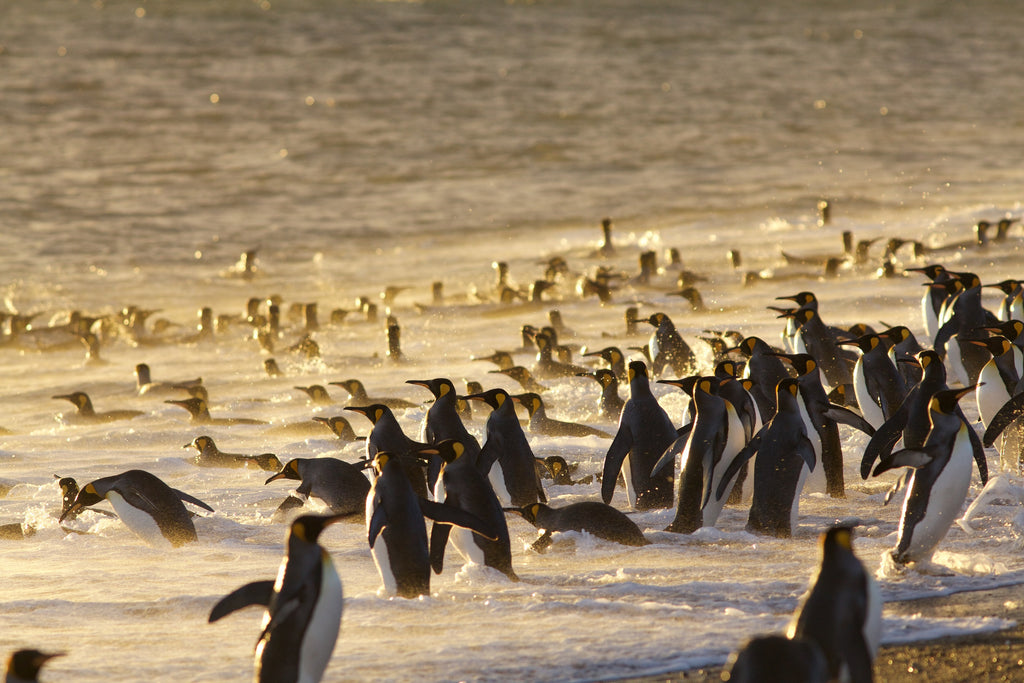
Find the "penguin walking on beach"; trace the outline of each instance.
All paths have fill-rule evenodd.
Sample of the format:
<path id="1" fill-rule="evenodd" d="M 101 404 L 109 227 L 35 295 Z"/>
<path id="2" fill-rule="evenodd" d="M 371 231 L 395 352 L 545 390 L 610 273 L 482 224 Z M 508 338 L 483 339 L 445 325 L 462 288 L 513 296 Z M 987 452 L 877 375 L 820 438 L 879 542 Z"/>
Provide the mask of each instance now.
<path id="1" fill-rule="evenodd" d="M 449 539 L 466 561 L 498 570 L 514 582 L 519 580 L 512 566 L 510 536 L 502 507 L 487 479 L 466 456 L 467 451 L 463 443 L 453 440 L 445 440 L 421 453 L 440 458 L 443 463 L 435 488 L 435 500 L 460 509 L 482 522 L 487 533 L 471 533 L 469 529 L 448 525 L 433 525 L 430 538 L 430 561 L 435 573 L 442 573 L 445 550 Z"/>
<path id="2" fill-rule="evenodd" d="M 454 505 L 429 501 L 416 495 L 399 461 L 400 456 L 380 451 L 372 461 L 377 476 L 366 499 L 366 527 L 371 553 L 387 594 L 407 598 L 431 594 L 429 585 L 431 561 L 424 516 L 436 520 L 432 534 L 439 533 L 438 529 L 450 530 L 450 525 L 458 525 L 494 539 L 497 533 L 490 530 L 486 522 Z"/>
<path id="3" fill-rule="evenodd" d="M 264 485 L 283 479 L 301 482 L 295 492 L 304 498 L 317 498 L 330 508 L 332 515 L 352 515 L 364 512 L 366 498 L 372 485 L 363 472 L 363 468 L 335 458 L 324 457 L 322 458 L 294 458 L 282 467 L 280 471 L 267 479 Z"/>
<path id="4" fill-rule="evenodd" d="M 650 544 L 637 525 L 622 512 L 604 503 L 595 501 L 580 501 L 557 509 L 542 503 L 538 503 L 516 508 L 506 508 L 505 512 L 515 512 L 544 533 L 531 546 L 542 553 L 550 544 L 553 532 L 575 531 L 588 533 L 598 538 L 629 546 L 642 546 Z"/>
<path id="5" fill-rule="evenodd" d="M 821 562 L 808 590 L 790 623 L 787 634 L 789 638 L 801 638 L 817 643 L 824 654 L 828 665 L 828 680 L 849 681 L 853 683 L 871 683 L 873 662 L 879 647 L 882 629 L 882 600 L 876 583 L 853 552 L 851 527 L 839 525 L 831 528 L 820 535 Z"/>
<path id="6" fill-rule="evenodd" d="M 611 503 L 620 471 L 624 474 L 628 502 L 636 510 L 644 510 L 669 507 L 673 502 L 673 473 L 664 471 L 653 477 L 650 473 L 664 452 L 678 437 L 676 428 L 651 391 L 646 366 L 641 360 L 629 363 L 630 395 L 623 408 L 616 434 L 605 456 L 601 493 L 604 503 Z"/>
<path id="7" fill-rule="evenodd" d="M 483 401 L 493 409 L 486 422 L 486 437 L 479 456 L 478 469 L 487 476 L 501 504 L 519 507 L 533 503 L 547 501 L 542 484 L 537 474 L 536 459 L 517 416 L 512 398 L 504 389 L 496 388 L 482 393 L 465 396 L 467 400 Z"/>
<path id="8" fill-rule="evenodd" d="M 972 468 L 972 448 L 967 433 L 971 428 L 956 414 L 957 401 L 976 388 L 972 386 L 967 388 L 943 390 L 934 395 L 929 402 L 931 428 L 923 445 L 919 448 L 899 450 L 883 458 L 873 471 L 873 477 L 895 467 L 909 467 L 913 469 L 907 483 L 896 546 L 890 553 L 893 562 L 900 566 L 929 560 L 962 508 L 969 488 Z"/>
<path id="9" fill-rule="evenodd" d="M 79 513 L 85 508 L 106 499 L 111 503 L 118 516 L 127 527 L 151 545 L 163 545 L 168 543 L 175 547 L 198 540 L 190 514 L 184 506 L 183 501 L 213 512 L 209 505 L 181 491 L 172 488 L 153 474 L 142 470 L 130 470 L 123 473 L 97 479 L 82 487 L 71 506 L 65 510 L 59 518 L 60 523 Z"/>
<path id="10" fill-rule="evenodd" d="M 255 666 L 254 679 L 259 683 L 316 683 L 320 681 L 329 662 L 339 633 L 343 606 L 343 595 L 341 581 L 330 555 L 317 541 L 324 528 L 342 519 L 342 515 L 302 515 L 290 524 L 284 555 L 275 581 L 265 580 L 246 584 L 221 599 L 211 610 L 208 621 L 212 623 L 244 607 L 265 606 L 260 635 L 255 650 Z"/>
<path id="11" fill-rule="evenodd" d="M 787 378 L 779 383 L 776 391 L 777 413 L 744 448 L 734 459 L 723 475 L 717 492 L 721 497 L 731 479 L 742 465 L 755 455 L 753 497 L 746 527 L 749 532 L 785 538 L 791 537 L 798 515 L 799 497 L 808 473 L 816 467 L 814 448 L 808 436 L 804 420 L 800 413 L 798 397 L 799 384 L 796 378 Z"/>

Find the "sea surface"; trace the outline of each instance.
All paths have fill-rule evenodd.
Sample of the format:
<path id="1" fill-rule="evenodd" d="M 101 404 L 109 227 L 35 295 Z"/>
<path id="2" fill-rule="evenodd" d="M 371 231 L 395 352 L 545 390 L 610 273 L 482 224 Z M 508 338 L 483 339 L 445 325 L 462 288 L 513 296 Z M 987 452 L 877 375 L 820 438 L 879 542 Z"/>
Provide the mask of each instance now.
<path id="1" fill-rule="evenodd" d="M 360 377 L 372 395 L 401 396 L 423 405 L 397 413 L 406 434 L 417 438 L 430 395 L 405 380 L 442 377 L 519 390 L 478 356 L 520 349 L 522 324 L 545 325 L 556 308 L 572 332 L 561 341 L 591 350 L 615 344 L 636 359 L 649 331 L 626 332 L 626 310 L 668 313 L 709 371 L 705 330 L 736 330 L 780 343 L 775 297 L 814 290 L 829 324 L 906 324 L 927 345 L 919 304 L 925 279 L 903 269 L 933 262 L 978 273 L 986 284 L 1022 275 L 1020 223 L 1001 242 L 915 255 L 905 246 L 891 260 L 892 277 L 880 277 L 885 241 L 897 236 L 935 247 L 970 240 L 976 222 L 1023 215 L 1024 18 L 1015 2 L 758 2 L 634 1 L 468 2 L 9 0 L 0 4 L 0 287 L 7 313 L 35 314 L 30 328 L 0 347 L 0 481 L 0 522 L 32 526 L 34 536 L 0 542 L 0 652 L 26 647 L 67 653 L 47 666 L 46 681 L 238 681 L 250 679 L 260 616 L 256 609 L 207 625 L 208 610 L 224 593 L 278 571 L 286 527 L 271 516 L 291 487 L 258 470 L 199 469 L 182 446 L 206 432 L 227 452 L 358 460 L 364 446 L 303 429 L 312 416 L 343 415 L 345 391 L 329 386 L 335 405 L 312 406 L 296 387 Z M 858 467 L 867 436 L 843 427 L 847 498 L 806 490 L 794 539 L 765 538 L 745 532 L 746 508 L 726 507 L 717 527 L 686 536 L 664 532 L 673 511 L 635 514 L 653 545 L 628 549 L 579 534 L 560 534 L 545 555 L 529 549 L 537 530 L 510 517 L 516 583 L 450 553 L 430 596 L 411 601 L 383 595 L 361 523 L 337 524 L 321 536 L 342 576 L 346 598 L 340 638 L 324 681 L 605 681 L 719 663 L 748 636 L 784 627 L 817 564 L 817 535 L 835 520 L 860 520 L 854 548 L 872 573 L 895 542 L 900 500 L 882 504 L 896 473 L 862 482 Z M 1008 487 L 979 506 L 969 526 L 953 525 L 928 571 L 878 575 L 887 601 L 1024 582 L 1018 476 L 998 471 L 998 455 L 989 449 L 989 468 Z M 119 521 L 90 512 L 62 531 L 55 474 L 88 480 L 143 468 L 214 507 L 196 519 L 199 542 L 172 550 L 148 546 Z M 213 415 L 259 418 L 268 425 L 195 427 L 181 408 L 136 392 L 133 368 L 144 361 L 156 380 L 204 379 Z M 130 305 L 153 311 L 141 335 L 130 339 L 101 324 L 98 358 L 57 328 L 75 311 L 115 319 Z M 940 620 L 891 614 L 885 617 L 884 643 L 1007 626 L 1000 614 Z M 548 413 L 615 432 L 597 413 L 597 384 L 584 378 L 548 380 Z M 578 477 L 601 472 L 607 439 L 530 436 L 533 452 L 578 462 Z M 557 256 L 566 263 L 541 303 L 496 301 L 494 262 L 508 263 L 510 286 L 527 289 Z M 241 319 L 253 298 L 280 300 L 284 332 L 264 350 Z M 70 403 L 51 396 L 86 390 L 99 410 L 140 409 L 136 418 L 102 425 L 79 424 Z M 296 305 L 317 303 L 319 359 L 289 350 L 303 335 Z M 621 273 L 607 303 L 579 295 L 578 282 L 603 267 Z M 834 277 L 824 277 L 823 260 L 841 254 L 843 231 L 872 242 L 863 261 L 844 260 Z M 555 505 L 599 498 L 598 484 L 553 486 L 546 489 Z M 698 274 L 704 312 L 674 294 L 682 269 Z M 673 387 L 654 385 L 672 420 L 681 425 L 687 400 Z M 384 326 L 389 312 L 401 327 L 402 363 L 388 357 Z M 212 340 L 191 341 L 204 306 L 221 319 Z M 597 255 L 604 217 L 613 219 L 614 256 Z M 641 279 L 639 256 L 653 250 L 660 268 Z M 482 439 L 486 416 L 478 412 L 467 426 Z M 356 306 L 359 297 L 379 305 L 375 320 Z M 272 356 L 285 374 L 271 379 L 262 366 Z M 236 262 L 255 251 L 255 270 L 245 275 Z M 390 302 L 380 296 L 388 285 L 406 287 Z M 985 305 L 997 307 L 998 290 L 985 290 Z M 370 423 L 347 412 L 358 434 Z M 968 503 L 982 490 L 975 472 Z M 781 252 L 812 259 L 790 264 Z"/>

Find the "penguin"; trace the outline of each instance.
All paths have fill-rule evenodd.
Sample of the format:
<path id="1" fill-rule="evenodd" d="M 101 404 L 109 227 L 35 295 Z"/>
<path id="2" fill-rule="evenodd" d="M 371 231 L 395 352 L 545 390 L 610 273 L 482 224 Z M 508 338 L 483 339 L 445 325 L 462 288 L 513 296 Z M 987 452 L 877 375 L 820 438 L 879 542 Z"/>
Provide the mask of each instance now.
<path id="1" fill-rule="evenodd" d="M 89 396 L 85 392 L 78 391 L 69 394 L 55 395 L 52 399 L 67 400 L 76 406 L 77 412 L 74 416 L 73 421 L 82 424 L 96 424 L 131 419 L 143 414 L 143 411 L 135 410 L 117 410 L 102 412 L 96 412 Z"/>
<path id="2" fill-rule="evenodd" d="M 342 515 L 301 515 L 290 524 L 283 558 L 275 581 L 266 580 L 249 583 L 235 590 L 216 603 L 209 614 L 208 622 L 212 623 L 241 608 L 257 605 L 265 607 L 260 634 L 255 650 L 254 680 L 260 683 L 316 683 L 320 681 L 330 660 L 340 628 L 343 605 L 343 593 L 341 581 L 330 555 L 317 541 L 326 527 L 342 519 Z"/>
<path id="3" fill-rule="evenodd" d="M 775 388 L 780 381 L 791 376 L 787 368 L 778 357 L 773 355 L 779 351 L 759 337 L 752 336 L 744 338 L 728 352 L 740 352 L 747 360 L 743 367 L 742 378 L 752 380 L 750 392 L 756 404 L 760 422 L 764 424 L 775 414 Z"/>
<path id="4" fill-rule="evenodd" d="M 971 428 L 957 415 L 956 408 L 959 399 L 976 388 L 972 387 L 939 391 L 929 401 L 931 428 L 923 446 L 913 449 L 903 449 L 883 458 L 873 471 L 873 477 L 896 467 L 911 467 L 913 471 L 909 478 L 900 520 L 896 547 L 889 554 L 893 562 L 898 566 L 930 560 L 935 549 L 959 514 L 965 501 L 971 478 L 972 450 L 967 433 Z"/>
<path id="5" fill-rule="evenodd" d="M 828 664 L 828 679 L 864 683 L 871 683 L 873 662 L 879 647 L 882 629 L 882 602 L 877 584 L 854 553 L 852 547 L 852 527 L 839 525 L 831 528 L 820 535 L 821 563 L 788 627 L 787 634 L 789 638 L 802 638 L 816 643 L 824 654 Z"/>
<path id="6" fill-rule="evenodd" d="M 929 287 L 933 283 L 943 283 L 951 277 L 942 264 L 931 264 L 926 266 L 904 269 L 908 272 L 915 272 L 924 274 L 929 280 L 928 287 L 925 291 L 921 301 L 922 318 L 928 340 L 934 340 L 939 328 L 939 313 L 945 297 L 945 291 L 938 287 Z"/>
<path id="7" fill-rule="evenodd" d="M 488 361 L 494 363 L 501 370 L 507 369 L 516 365 L 511 353 L 507 351 L 497 350 L 489 356 L 472 357 L 471 360 L 478 361 Z"/>
<path id="8" fill-rule="evenodd" d="M 602 539 L 628 546 L 644 546 L 650 543 L 636 524 L 620 511 L 604 503 L 595 501 L 582 501 L 559 508 L 554 508 L 540 502 L 525 506 L 505 509 L 506 512 L 515 512 L 544 533 L 533 544 L 534 549 L 542 552 L 550 545 L 552 533 L 570 531 L 585 532 Z"/>
<path id="9" fill-rule="evenodd" d="M 348 406 L 343 409 L 364 415 L 374 426 L 366 439 L 365 458 L 371 462 L 378 452 L 388 452 L 399 455 L 406 455 L 417 451 L 427 445 L 406 436 L 390 408 L 380 403 L 368 406 Z M 429 493 L 429 487 L 424 469 L 418 461 L 412 458 L 402 458 L 400 461 L 417 495 L 427 497 Z"/>
<path id="10" fill-rule="evenodd" d="M 125 472 L 92 481 L 81 489 L 71 507 L 61 514 L 59 521 L 71 518 L 85 508 L 106 499 L 112 504 L 117 515 L 127 527 L 151 545 L 169 544 L 175 547 L 197 540 L 196 532 L 191 518 L 182 501 L 187 502 L 212 512 L 212 507 L 185 493 L 172 488 L 151 473 L 141 470 L 130 470 Z"/>
<path id="11" fill-rule="evenodd" d="M 37 682 L 40 670 L 46 663 L 55 658 L 65 656 L 63 652 L 46 653 L 33 649 L 21 649 L 11 654 L 7 662 L 4 683 L 30 683 Z"/>
<path id="12" fill-rule="evenodd" d="M 201 435 L 182 447 L 197 449 L 197 455 L 191 460 L 200 467 L 223 467 L 240 468 L 251 464 L 268 471 L 277 471 L 283 466 L 275 454 L 267 453 L 253 456 L 220 452 L 212 437 L 205 435 Z"/>
<path id="13" fill-rule="evenodd" d="M 151 370 L 148 364 L 144 363 L 136 364 L 134 371 L 136 379 L 136 391 L 138 395 L 149 395 L 166 394 L 180 385 L 185 384 L 202 384 L 202 378 L 200 377 L 182 382 L 153 381 L 151 377 Z"/>
<path id="14" fill-rule="evenodd" d="M 555 344 L 550 332 L 540 331 L 533 337 L 538 350 L 535 363 L 532 369 L 532 374 L 539 379 L 553 379 L 574 376 L 581 372 L 587 372 L 588 368 L 552 358 L 555 348 Z"/>
<path id="15" fill-rule="evenodd" d="M 997 320 L 1004 322 L 1015 319 L 1019 320 L 1024 319 L 1024 299 L 1022 299 L 1024 288 L 1019 280 L 1007 279 L 1000 282 L 982 286 L 989 288 L 998 288 L 1004 294 L 996 313 Z"/>
<path id="16" fill-rule="evenodd" d="M 344 443 L 354 442 L 358 439 L 354 430 L 349 422 L 342 416 L 323 417 L 317 416 L 312 418 L 313 421 L 325 425 L 338 439 Z"/>
<path id="17" fill-rule="evenodd" d="M 430 561 L 434 572 L 440 574 L 443 569 L 445 550 L 449 539 L 467 562 L 490 567 L 497 570 L 513 581 L 520 580 L 512 567 L 510 538 L 502 507 L 486 478 L 477 468 L 476 464 L 467 458 L 468 451 L 463 443 L 455 440 L 445 440 L 421 452 L 441 459 L 443 463 L 435 488 L 435 500 L 461 509 L 483 523 L 485 534 L 473 533 L 465 529 L 448 525 L 433 525 L 430 537 Z"/>
<path id="18" fill-rule="evenodd" d="M 429 443 L 437 443 L 446 439 L 454 439 L 463 443 L 471 460 L 475 463 L 480 451 L 479 442 L 469 432 L 462 421 L 462 417 L 469 409 L 469 403 L 459 400 L 452 382 L 446 378 L 436 378 L 427 380 L 407 380 L 406 383 L 425 387 L 433 394 L 435 400 L 428 410 L 424 419 L 420 440 Z"/>
<path id="19" fill-rule="evenodd" d="M 501 504 L 519 507 L 533 503 L 547 501 L 535 464 L 535 457 L 515 411 L 514 402 L 504 389 L 496 388 L 482 393 L 469 395 L 464 398 L 483 402 L 491 406 L 492 412 L 486 423 L 486 435 L 477 464 L 479 470 L 487 476 Z"/>
<path id="20" fill-rule="evenodd" d="M 826 683 L 830 680 L 825 655 L 815 642 L 801 638 L 791 639 L 781 635 L 765 635 L 751 638 L 736 652 L 730 655 L 721 678 L 732 683 Z"/>
<path id="21" fill-rule="evenodd" d="M 266 425 L 265 421 L 253 418 L 227 417 L 213 418 L 209 411 L 207 401 L 202 398 L 193 397 L 185 400 L 166 400 L 165 403 L 178 406 L 187 410 L 190 415 L 190 422 L 194 424 L 221 426 L 244 425 Z"/>
<path id="22" fill-rule="evenodd" d="M 733 476 L 744 463 L 755 455 L 753 498 L 746 528 L 749 532 L 783 538 L 791 537 L 798 515 L 799 498 L 807 474 L 815 468 L 815 454 L 799 409 L 798 395 L 800 382 L 794 378 L 787 378 L 779 383 L 776 390 L 777 413 L 772 418 L 734 459 L 723 475 L 717 491 L 720 498 Z"/>
<path id="23" fill-rule="evenodd" d="M 516 402 L 524 406 L 529 415 L 529 429 L 531 433 L 555 437 L 581 437 L 596 436 L 602 438 L 613 438 L 608 433 L 585 424 L 568 422 L 554 419 L 547 416 L 543 400 L 538 394 L 530 392 L 510 397 Z"/>
<path id="24" fill-rule="evenodd" d="M 578 480 L 573 480 L 572 475 L 578 467 L 578 462 L 571 465 L 560 455 L 546 456 L 542 461 L 546 471 L 548 472 L 554 484 L 559 486 L 572 485 L 589 485 L 594 479 L 593 475 L 588 475 Z"/>
<path id="25" fill-rule="evenodd" d="M 338 386 L 346 390 L 350 395 L 349 403 L 352 405 L 361 405 L 382 404 L 393 410 L 402 410 L 412 408 L 420 407 L 420 405 L 404 399 L 396 397 L 370 397 L 361 381 L 354 378 L 341 381 L 330 382 L 329 385 Z"/>
<path id="26" fill-rule="evenodd" d="M 630 395 L 622 410 L 616 434 L 605 455 L 601 491 L 603 502 L 611 504 L 620 470 L 624 474 L 628 502 L 634 509 L 645 510 L 669 507 L 673 502 L 673 477 L 671 472 L 664 472 L 652 477 L 651 471 L 665 450 L 674 442 L 678 435 L 672 422 L 651 391 L 646 366 L 641 360 L 629 363 Z"/>
<path id="27" fill-rule="evenodd" d="M 604 419 L 617 422 L 625 402 L 618 394 L 619 381 L 613 370 L 601 368 L 591 373 L 580 373 L 579 377 L 590 377 L 596 380 L 601 387 L 602 391 L 598 404 L 600 416 Z"/>
<path id="28" fill-rule="evenodd" d="M 608 364 L 608 369 L 614 373 L 615 377 L 621 380 L 626 380 L 627 376 L 627 372 L 625 362 L 625 357 L 618 347 L 613 346 L 594 351 L 588 352 L 583 354 L 584 357 L 599 357 Z"/>
<path id="29" fill-rule="evenodd" d="M 719 382 L 713 377 L 702 377 L 694 384 L 691 403 L 696 407 L 693 425 L 688 434 L 682 452 L 682 467 L 677 488 L 677 508 L 675 517 L 666 530 L 678 533 L 691 533 L 699 528 L 714 526 L 728 497 L 735 479 L 722 485 L 722 476 L 747 442 L 743 424 L 734 406 L 714 392 Z M 666 455 L 675 449 L 669 448 Z"/>
<path id="30" fill-rule="evenodd" d="M 1012 397 L 1024 388 L 1021 381 L 1021 367 L 1024 362 L 1021 349 L 1002 336 L 995 336 L 980 340 L 967 340 L 972 344 L 984 347 L 992 356 L 979 375 L 979 382 L 975 394 L 979 417 L 984 428 L 988 428 L 1001 408 L 1009 402 Z M 1011 434 L 1007 434 L 997 447 L 1005 469 L 1015 470 L 1014 458 L 1019 459 L 1020 445 L 1017 439 L 1007 440 Z"/>
<path id="31" fill-rule="evenodd" d="M 655 328 L 648 342 L 652 361 L 651 372 L 653 376 L 660 376 L 666 366 L 670 366 L 676 376 L 681 376 L 691 373 L 696 367 L 696 356 L 679 334 L 670 318 L 664 312 L 655 312 L 646 321 Z"/>
<path id="32" fill-rule="evenodd" d="M 794 346 L 796 353 L 806 353 L 812 356 L 818 364 L 823 378 L 822 382 L 827 392 L 839 386 L 852 384 L 851 366 L 839 345 L 842 340 L 837 338 L 837 332 L 823 323 L 816 307 L 803 307 L 790 313 L 798 327 L 797 335 L 799 343 Z"/>
<path id="33" fill-rule="evenodd" d="M 889 357 L 886 346 L 879 334 L 868 334 L 853 340 L 845 340 L 838 343 L 842 345 L 854 346 L 862 352 L 854 368 L 853 381 L 856 398 L 864 419 L 876 429 L 882 425 L 898 408 L 905 398 L 907 390 L 901 375 Z"/>
<path id="34" fill-rule="evenodd" d="M 548 390 L 547 386 L 542 384 L 535 379 L 529 369 L 522 366 L 513 366 L 511 367 L 489 371 L 490 374 L 502 374 L 518 382 L 522 388 L 526 391 L 537 393 L 542 393 Z"/>
<path id="35" fill-rule="evenodd" d="M 294 458 L 265 481 L 265 485 L 281 479 L 296 480 L 302 482 L 295 492 L 304 497 L 314 497 L 326 504 L 334 515 L 351 515 L 365 512 L 365 501 L 370 489 L 370 482 L 362 472 L 364 468 L 335 458 L 323 457 L 321 458 Z"/>
<path id="36" fill-rule="evenodd" d="M 330 396 L 328 392 L 324 386 L 317 384 L 307 386 L 294 386 L 295 389 L 301 391 L 307 395 L 310 404 L 320 406 L 333 404 L 334 400 Z"/>
<path id="37" fill-rule="evenodd" d="M 264 360 L 264 370 L 268 377 L 275 378 L 283 377 L 284 375 L 275 358 L 268 358 Z"/>
<path id="38" fill-rule="evenodd" d="M 430 594 L 429 582 L 432 563 L 431 547 L 428 543 L 423 516 L 436 520 L 431 533 L 440 535 L 439 529 L 444 529 L 445 540 L 453 524 L 493 540 L 497 534 L 488 527 L 487 520 L 482 520 L 458 506 L 425 500 L 415 494 L 403 468 L 398 463 L 400 456 L 382 451 L 372 461 L 377 476 L 366 499 L 366 525 L 370 549 L 387 594 L 407 598 Z M 432 565 L 438 574 L 442 570 L 436 565 Z"/>
<path id="39" fill-rule="evenodd" d="M 895 367 L 903 380 L 904 386 L 908 390 L 921 379 L 920 368 L 913 363 L 900 361 L 907 361 L 915 357 L 923 349 L 910 329 L 902 325 L 890 327 L 879 334 L 890 342 L 888 353 L 890 361 Z"/>
<path id="40" fill-rule="evenodd" d="M 988 360 L 988 354 L 981 348 L 965 342 L 969 339 L 976 337 L 976 329 L 999 323 L 994 314 L 983 307 L 981 299 L 982 289 L 980 278 L 974 272 L 954 273 L 963 289 L 948 306 L 949 317 L 940 327 L 934 339 L 933 347 L 941 354 L 944 349 L 954 375 L 964 386 L 976 384 L 981 369 Z"/>

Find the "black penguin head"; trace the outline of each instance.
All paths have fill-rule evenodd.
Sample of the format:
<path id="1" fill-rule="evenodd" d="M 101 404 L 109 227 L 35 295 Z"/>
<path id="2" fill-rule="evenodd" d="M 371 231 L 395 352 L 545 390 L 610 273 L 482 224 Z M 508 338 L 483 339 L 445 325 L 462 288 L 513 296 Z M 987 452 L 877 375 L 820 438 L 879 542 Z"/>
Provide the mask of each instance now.
<path id="1" fill-rule="evenodd" d="M 593 377 L 600 383 L 602 387 L 606 387 L 613 383 L 617 379 L 612 371 L 607 369 L 598 369 L 593 373 Z"/>
<path id="2" fill-rule="evenodd" d="M 62 494 L 62 514 L 66 512 L 74 503 L 80 489 L 75 479 L 70 477 L 59 478 L 57 474 L 53 476 L 58 479 L 58 485 Z"/>
<path id="3" fill-rule="evenodd" d="M 201 452 L 209 448 L 215 448 L 215 442 L 209 435 L 200 435 L 191 442 L 182 446 L 185 448 L 193 447 Z"/>
<path id="4" fill-rule="evenodd" d="M 330 400 L 329 395 L 324 386 L 314 384 L 316 385 L 304 386 L 295 386 L 294 388 L 303 392 L 313 401 L 326 401 Z"/>
<path id="5" fill-rule="evenodd" d="M 776 300 L 786 300 L 795 302 L 798 306 L 803 307 L 809 304 L 817 301 L 815 295 L 809 291 L 802 291 L 796 294 L 787 296 L 776 297 Z"/>
<path id="6" fill-rule="evenodd" d="M 358 396 L 365 395 L 365 390 L 360 380 L 356 379 L 346 379 L 348 380 L 330 382 L 329 385 L 339 386 L 353 396 Z"/>
<path id="7" fill-rule="evenodd" d="M 33 649 L 23 649 L 13 653 L 8 660 L 6 673 L 14 679 L 28 681 L 37 681 L 38 674 L 43 665 L 50 660 L 64 655 L 64 653 L 46 653 Z"/>
<path id="8" fill-rule="evenodd" d="M 995 358 L 1011 350 L 1012 346 L 1011 342 L 1002 336 L 994 336 L 983 339 L 967 339 L 968 342 L 974 345 L 982 347 L 989 351 Z"/>
<path id="9" fill-rule="evenodd" d="M 973 385 L 968 387 L 957 389 L 949 389 L 937 392 L 932 398 L 929 403 L 929 411 L 936 412 L 945 415 L 951 415 L 956 409 L 957 403 L 962 397 L 975 390 L 977 385 Z"/>
<path id="10" fill-rule="evenodd" d="M 510 398 L 508 393 L 504 389 L 496 388 L 487 391 L 468 395 L 460 398 L 467 400 L 476 400 L 484 402 L 493 409 L 498 409 Z"/>
<path id="11" fill-rule="evenodd" d="M 455 439 L 445 439 L 431 446 L 418 450 L 417 453 L 421 455 L 434 455 L 438 456 L 443 460 L 445 464 L 449 464 L 459 459 L 465 452 L 465 445 L 461 442 Z"/>
<path id="12" fill-rule="evenodd" d="M 192 418 L 196 418 L 208 413 L 208 408 L 206 400 L 202 398 L 192 397 L 192 398 L 181 400 L 167 400 L 165 403 L 176 405 L 185 409 L 189 412 Z"/>
<path id="13" fill-rule="evenodd" d="M 529 415 L 531 416 L 539 409 L 543 407 L 543 403 L 542 400 L 538 394 L 529 391 L 528 393 L 520 394 L 510 397 L 516 402 L 525 407 Z"/>
<path id="14" fill-rule="evenodd" d="M 777 402 L 781 408 L 784 403 L 788 404 L 795 399 L 798 394 L 799 388 L 798 380 L 794 378 L 786 378 L 779 381 L 776 388 L 776 394 Z"/>
<path id="15" fill-rule="evenodd" d="M 88 484 L 79 491 L 74 501 L 68 508 L 63 511 L 58 521 L 60 522 L 69 516 L 79 513 L 86 507 L 90 506 L 104 500 L 105 496 L 98 491 L 94 482 Z"/>
<path id="16" fill-rule="evenodd" d="M 819 538 L 819 545 L 826 554 L 833 548 L 842 548 L 852 552 L 852 540 L 853 526 L 849 525 L 835 525 L 821 534 Z"/>
<path id="17" fill-rule="evenodd" d="M 340 515 L 302 515 L 295 519 L 291 524 L 289 532 L 290 537 L 297 538 L 308 543 L 316 543 L 319 536 L 326 527 L 347 516 L 342 514 Z"/>
<path id="18" fill-rule="evenodd" d="M 893 326 L 881 333 L 895 344 L 897 344 L 910 338 L 912 332 L 905 326 L 900 325 L 896 326 Z"/>
<path id="19" fill-rule="evenodd" d="M 540 503 L 535 503 L 519 508 L 505 508 L 505 510 L 515 512 L 519 514 L 528 522 L 535 525 L 537 521 L 537 516 L 542 506 Z"/>
<path id="20" fill-rule="evenodd" d="M 670 385 L 681 389 L 687 394 L 692 396 L 695 390 L 696 386 L 702 378 L 698 375 L 694 375 L 683 378 L 673 379 L 666 379 L 658 380 L 657 383 Z"/>
<path id="21" fill-rule="evenodd" d="M 374 404 L 367 406 L 346 406 L 344 410 L 355 412 L 362 414 L 374 425 L 391 410 L 382 404 Z"/>
<path id="22" fill-rule="evenodd" d="M 271 476 L 265 481 L 265 485 L 280 479 L 301 480 L 300 468 L 301 462 L 305 460 L 301 458 L 295 458 L 282 468 L 280 472 Z"/>
<path id="23" fill-rule="evenodd" d="M 630 383 L 636 378 L 648 379 L 647 365 L 642 361 L 631 361 L 628 367 L 628 376 Z"/>
<path id="24" fill-rule="evenodd" d="M 728 377 L 737 377 L 739 374 L 739 367 L 737 363 L 731 360 L 723 360 L 718 363 L 715 368 L 715 376 L 721 379 L 724 379 Z"/>
<path id="25" fill-rule="evenodd" d="M 433 394 L 435 398 L 440 398 L 450 393 L 454 393 L 454 386 L 450 379 L 444 378 L 436 378 L 427 380 L 407 380 L 406 383 L 425 387 Z"/>
<path id="26" fill-rule="evenodd" d="M 74 393 L 63 395 L 56 395 L 51 398 L 57 399 L 68 400 L 79 410 L 85 412 L 92 410 L 92 405 L 89 396 L 83 392 L 72 392 Z"/>

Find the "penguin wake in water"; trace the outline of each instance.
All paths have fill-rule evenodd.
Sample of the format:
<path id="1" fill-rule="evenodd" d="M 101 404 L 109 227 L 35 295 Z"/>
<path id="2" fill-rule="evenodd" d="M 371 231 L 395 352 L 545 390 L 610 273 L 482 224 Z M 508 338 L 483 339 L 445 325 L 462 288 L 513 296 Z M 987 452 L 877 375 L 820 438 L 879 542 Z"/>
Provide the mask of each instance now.
<path id="1" fill-rule="evenodd" d="M 197 540 L 196 532 L 190 515 L 182 501 L 187 502 L 212 512 L 211 507 L 186 493 L 172 488 L 151 473 L 141 470 L 130 470 L 123 473 L 94 480 L 80 490 L 73 504 L 60 515 L 59 522 L 72 517 L 87 507 L 106 499 L 111 503 L 118 516 L 127 527 L 152 546 L 168 543 L 175 547 Z"/>
<path id="2" fill-rule="evenodd" d="M 322 530 L 344 517 L 340 515 L 321 516 L 304 514 L 290 524 L 285 552 L 276 581 L 266 580 L 246 584 L 224 597 L 212 608 L 208 621 L 212 623 L 233 612 L 248 606 L 266 607 L 255 651 L 255 680 L 259 683 L 316 683 L 320 681 L 331 657 L 340 628 L 343 602 L 342 585 L 329 553 L 317 543 Z"/>
<path id="3" fill-rule="evenodd" d="M 876 583 L 853 552 L 852 545 L 852 529 L 848 526 L 836 526 L 821 534 L 819 542 L 822 556 L 820 567 L 790 624 L 787 635 L 791 638 L 802 638 L 816 643 L 824 654 L 828 665 L 828 679 L 864 683 L 871 683 L 873 661 L 878 650 L 882 631 L 881 598 Z"/>

